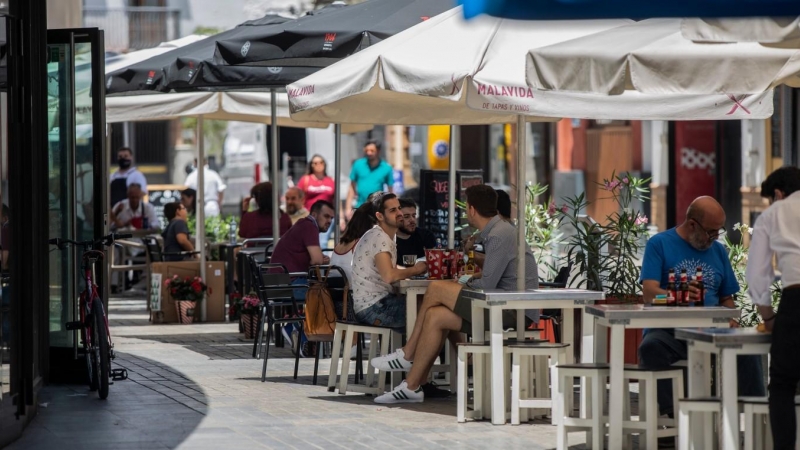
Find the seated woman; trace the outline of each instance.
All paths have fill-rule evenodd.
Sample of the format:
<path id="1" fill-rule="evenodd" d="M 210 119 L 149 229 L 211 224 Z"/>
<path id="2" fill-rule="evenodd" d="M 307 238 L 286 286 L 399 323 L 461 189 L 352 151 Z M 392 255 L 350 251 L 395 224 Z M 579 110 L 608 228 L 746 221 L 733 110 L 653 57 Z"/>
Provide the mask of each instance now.
<path id="1" fill-rule="evenodd" d="M 242 203 L 242 213 L 241 222 L 239 228 L 239 237 L 246 238 L 273 237 L 273 213 L 274 207 L 272 199 L 272 191 L 273 187 L 271 182 L 263 182 L 254 186 L 251 190 L 251 196 L 244 199 Z M 291 227 L 291 220 L 287 214 L 280 211 L 279 230 L 281 236 Z M 255 211 L 247 212 L 251 198 L 255 200 L 259 208 Z"/>
<path id="2" fill-rule="evenodd" d="M 179 255 L 169 255 L 169 253 L 177 253 L 185 251 L 194 251 L 194 246 L 189 238 L 190 232 L 186 222 L 188 215 L 187 209 L 179 202 L 165 204 L 164 211 L 165 216 L 170 222 L 162 234 L 164 245 L 163 249 L 165 261 L 181 261 L 188 258 L 187 256 Z"/>
<path id="3" fill-rule="evenodd" d="M 333 253 L 330 258 L 330 264 L 341 267 L 347 276 L 348 280 L 352 280 L 352 269 L 353 253 L 356 245 L 361 237 L 370 229 L 375 225 L 372 212 L 372 203 L 366 202 L 359 207 L 354 213 L 338 243 L 334 248 Z"/>

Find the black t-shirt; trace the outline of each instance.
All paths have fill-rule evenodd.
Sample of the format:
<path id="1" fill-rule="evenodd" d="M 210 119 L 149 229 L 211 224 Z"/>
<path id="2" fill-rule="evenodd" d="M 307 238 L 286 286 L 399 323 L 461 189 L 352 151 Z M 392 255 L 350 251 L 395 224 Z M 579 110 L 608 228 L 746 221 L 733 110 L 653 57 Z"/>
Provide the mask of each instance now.
<path id="1" fill-rule="evenodd" d="M 164 242 L 163 253 L 175 253 L 184 251 L 177 239 L 177 234 L 184 233 L 189 237 L 190 235 L 189 229 L 187 223 L 183 220 L 172 220 L 169 224 L 162 235 Z M 164 261 L 180 261 L 184 260 L 184 257 L 179 255 L 164 255 Z"/>
<path id="2" fill-rule="evenodd" d="M 409 255 L 413 254 L 419 257 L 424 257 L 425 255 L 424 249 L 433 249 L 436 245 L 436 240 L 434 235 L 430 231 L 418 227 L 407 239 L 403 239 L 398 236 L 396 237 L 397 257 L 397 264 L 402 265 L 402 255 Z"/>

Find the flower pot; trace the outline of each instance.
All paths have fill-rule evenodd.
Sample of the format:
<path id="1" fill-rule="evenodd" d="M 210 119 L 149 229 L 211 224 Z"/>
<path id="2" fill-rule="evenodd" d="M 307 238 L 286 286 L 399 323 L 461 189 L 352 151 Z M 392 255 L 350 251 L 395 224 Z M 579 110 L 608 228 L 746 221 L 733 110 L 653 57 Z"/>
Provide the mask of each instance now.
<path id="1" fill-rule="evenodd" d="M 240 323 L 244 331 L 244 335 L 245 339 L 252 339 L 256 337 L 258 330 L 258 322 L 259 318 L 256 314 L 242 313 L 240 319 Z"/>
<path id="2" fill-rule="evenodd" d="M 175 300 L 176 309 L 179 319 L 179 323 L 184 324 L 190 324 L 194 322 L 195 318 L 195 313 L 197 305 L 197 302 L 193 300 Z"/>

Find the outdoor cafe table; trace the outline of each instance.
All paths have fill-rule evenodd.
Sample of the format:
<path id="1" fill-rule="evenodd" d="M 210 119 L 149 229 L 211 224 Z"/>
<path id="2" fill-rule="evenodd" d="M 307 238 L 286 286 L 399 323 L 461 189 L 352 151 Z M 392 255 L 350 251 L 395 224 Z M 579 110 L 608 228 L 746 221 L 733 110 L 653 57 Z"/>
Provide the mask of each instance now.
<path id="1" fill-rule="evenodd" d="M 605 296 L 603 292 L 577 289 L 544 289 L 520 291 L 486 290 L 482 291 L 465 289 L 461 292 L 463 296 L 472 300 L 472 330 L 473 342 L 485 342 L 485 327 L 483 310 L 488 309 L 490 318 L 489 329 L 490 336 L 492 385 L 491 394 L 492 402 L 491 415 L 493 424 L 505 424 L 505 398 L 506 380 L 503 374 L 504 367 L 502 310 L 551 309 L 570 310 L 587 306 L 598 300 L 602 300 Z M 567 360 L 572 361 L 574 357 L 574 315 L 566 311 L 563 315 L 562 342 L 569 344 Z M 583 349 L 592 348 L 593 327 L 589 326 L 591 320 L 583 319 Z M 524 339 L 524 328 L 517 330 L 519 339 Z M 591 352 L 583 352 L 588 358 Z"/>
<path id="2" fill-rule="evenodd" d="M 616 449 L 623 447 L 623 406 L 625 397 L 623 376 L 624 364 L 624 332 L 626 328 L 637 329 L 645 328 L 714 327 L 729 327 L 729 320 L 740 316 L 740 310 L 721 307 L 675 307 L 632 305 L 593 305 L 586 307 L 586 314 L 594 316 L 596 328 L 607 327 L 611 329 L 610 351 L 609 426 L 609 448 Z M 606 352 L 609 347 L 607 333 L 597 328 L 595 332 L 594 361 L 599 362 L 606 361 Z"/>
<path id="3" fill-rule="evenodd" d="M 737 355 L 765 355 L 769 353 L 771 342 L 771 334 L 759 332 L 752 328 L 702 328 L 698 329 L 676 329 L 676 338 L 687 341 L 688 351 L 689 383 L 689 398 L 706 397 L 710 396 L 710 384 L 711 374 L 709 365 L 711 353 L 718 355 L 718 366 L 721 374 L 720 383 L 722 414 L 721 426 L 722 430 L 721 447 L 727 449 L 739 448 L 739 417 L 737 383 Z M 702 429 L 711 430 L 711 417 L 706 417 L 707 424 Z M 702 432 L 692 438 L 698 446 Z M 680 430 L 681 435 L 686 430 Z M 704 435 L 711 436 L 710 432 Z"/>

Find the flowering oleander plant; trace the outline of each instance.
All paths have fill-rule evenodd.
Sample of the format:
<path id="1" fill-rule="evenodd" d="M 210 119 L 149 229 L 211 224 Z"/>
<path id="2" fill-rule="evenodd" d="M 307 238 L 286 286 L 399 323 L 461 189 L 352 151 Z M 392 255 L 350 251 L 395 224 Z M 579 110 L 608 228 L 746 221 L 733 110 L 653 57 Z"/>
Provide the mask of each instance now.
<path id="1" fill-rule="evenodd" d="M 569 209 L 565 203 L 558 207 L 551 197 L 548 203 L 542 203 L 537 200 L 547 192 L 549 186 L 529 183 L 526 187 L 525 222 L 526 241 L 533 251 L 538 265 L 546 270 L 545 277 L 549 280 L 556 276 L 555 257 L 552 253 L 562 241 L 563 235 L 558 227 L 561 221 L 557 211 L 565 212 Z"/>
<path id="2" fill-rule="evenodd" d="M 574 234 L 567 239 L 567 258 L 577 266 L 578 272 L 570 281 L 570 286 L 606 291 L 607 296 L 626 301 L 641 294 L 639 279 L 641 269 L 640 256 L 643 252 L 647 236 L 647 217 L 634 207 L 648 199 L 650 179 L 637 177 L 631 174 L 613 174 L 600 184 L 617 206 L 617 210 L 607 216 L 604 224 L 586 220 L 582 213 L 589 204 L 584 192 L 567 200 L 566 209 L 555 209 L 560 215 L 560 219 L 574 230 Z"/>
<path id="3" fill-rule="evenodd" d="M 748 287 L 745 275 L 749 245 L 745 245 L 744 240 L 745 235 L 752 235 L 754 229 L 746 224 L 736 223 L 732 229 L 740 232 L 740 237 L 737 242 L 732 240 L 730 234 L 725 234 L 722 243 L 727 249 L 730 262 L 740 288 L 739 292 L 734 295 L 735 306 L 741 311 L 740 325 L 743 327 L 755 327 L 761 322 L 761 318 L 758 313 L 756 305 L 751 300 L 748 293 Z M 771 287 L 772 305 L 775 310 L 777 310 L 781 292 L 781 285 L 780 281 L 775 281 Z"/>
<path id="4" fill-rule="evenodd" d="M 173 299 L 180 300 L 201 301 L 204 297 L 204 293 L 209 290 L 207 286 L 199 276 L 180 278 L 177 274 L 166 280 L 165 285 L 168 289 Z"/>

